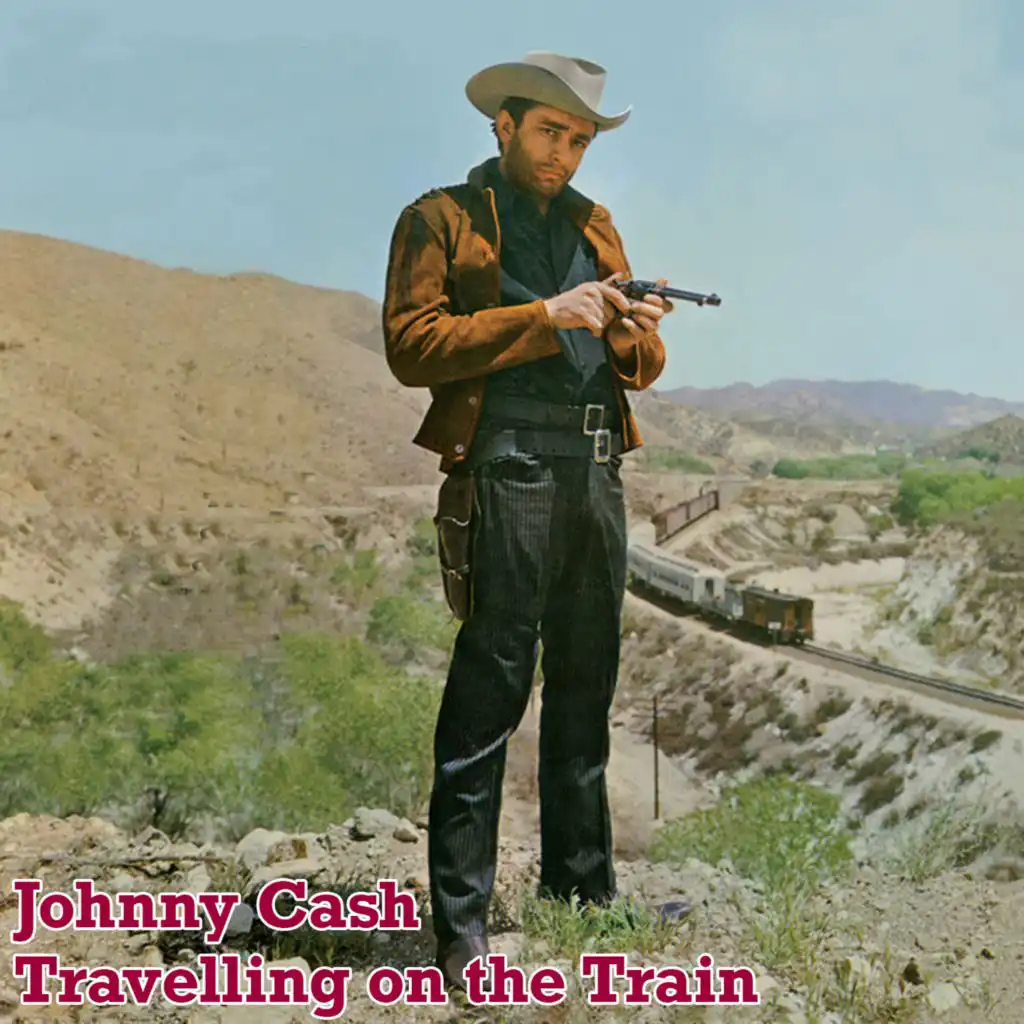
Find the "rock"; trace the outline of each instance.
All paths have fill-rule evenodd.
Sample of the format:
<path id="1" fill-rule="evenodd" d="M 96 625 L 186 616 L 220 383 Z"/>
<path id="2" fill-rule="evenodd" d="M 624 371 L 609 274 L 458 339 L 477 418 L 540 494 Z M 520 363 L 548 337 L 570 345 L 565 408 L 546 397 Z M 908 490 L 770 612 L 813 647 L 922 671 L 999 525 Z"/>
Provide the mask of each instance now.
<path id="1" fill-rule="evenodd" d="M 352 833 L 355 838 L 362 840 L 367 840 L 383 834 L 393 833 L 400 823 L 399 819 L 389 811 L 382 809 L 372 809 L 361 807 L 356 810 L 352 826 Z"/>
<path id="2" fill-rule="evenodd" d="M 989 881 L 1004 883 L 1016 882 L 1024 878 L 1024 859 L 1017 857 L 1001 857 L 991 861 L 984 869 L 984 877 Z"/>
<path id="3" fill-rule="evenodd" d="M 494 936 L 490 944 L 490 949 L 494 953 L 503 955 L 510 964 L 518 963 L 522 956 L 525 945 L 525 939 L 522 933 L 514 932 L 508 932 Z"/>
<path id="4" fill-rule="evenodd" d="M 698 739 L 704 742 L 709 742 L 715 738 L 719 733 L 720 729 L 718 725 L 713 722 L 703 726 L 698 730 L 696 735 Z"/>
<path id="5" fill-rule="evenodd" d="M 140 835 L 135 838 L 133 845 L 138 848 L 163 849 L 172 847 L 173 845 L 169 837 L 159 829 L 149 826 Z"/>
<path id="6" fill-rule="evenodd" d="M 226 938 L 246 934 L 250 931 L 255 918 L 255 912 L 247 903 L 239 903 L 232 911 L 225 933 Z"/>
<path id="7" fill-rule="evenodd" d="M 763 705 L 759 705 L 748 711 L 744 717 L 745 723 L 749 726 L 756 727 L 764 723 L 767 718 L 767 710 Z"/>
<path id="8" fill-rule="evenodd" d="M 129 937 L 125 943 L 126 948 L 129 953 L 134 956 L 138 955 L 148 946 L 152 944 L 153 938 L 151 934 L 147 932 L 143 932 Z"/>
<path id="9" fill-rule="evenodd" d="M 185 887 L 187 891 L 198 894 L 209 891 L 212 886 L 212 879 L 205 864 L 199 864 L 187 872 L 185 882 Z"/>
<path id="10" fill-rule="evenodd" d="M 392 834 L 393 838 L 401 842 L 410 843 L 415 843 L 419 841 L 420 837 L 419 833 L 415 825 L 406 819 L 401 819 Z"/>
<path id="11" fill-rule="evenodd" d="M 161 967 L 164 963 L 163 955 L 160 949 L 154 945 L 150 945 L 144 950 L 142 956 L 142 962 L 144 966 L 151 967 Z"/>
<path id="12" fill-rule="evenodd" d="M 327 866 L 320 858 L 307 858 L 302 860 L 282 861 L 266 865 L 254 871 L 247 887 L 247 896 L 255 893 L 264 885 L 271 881 L 279 879 L 300 879 L 311 880 L 325 870 Z"/>
<path id="13" fill-rule="evenodd" d="M 950 982 L 942 982 L 932 987 L 928 992 L 927 1001 L 930 1008 L 937 1014 L 944 1013 L 956 1008 L 961 1003 L 961 997 L 957 986 Z"/>
<path id="14" fill-rule="evenodd" d="M 113 875 L 110 879 L 108 887 L 108 891 L 121 893 L 128 892 L 138 892 L 142 887 L 139 878 L 125 871 L 119 871 Z"/>
<path id="15" fill-rule="evenodd" d="M 280 844 L 289 843 L 291 837 L 283 832 L 257 828 L 245 836 L 235 847 L 235 856 L 241 865 L 250 870 L 255 870 L 264 866 L 270 862 L 270 855 L 274 848 Z"/>

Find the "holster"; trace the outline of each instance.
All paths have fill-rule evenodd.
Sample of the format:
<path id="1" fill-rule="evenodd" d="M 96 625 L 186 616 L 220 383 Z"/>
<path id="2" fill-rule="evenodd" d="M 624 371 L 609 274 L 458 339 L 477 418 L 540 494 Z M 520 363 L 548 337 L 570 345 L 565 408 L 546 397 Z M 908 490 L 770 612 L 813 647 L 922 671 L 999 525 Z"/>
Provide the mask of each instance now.
<path id="1" fill-rule="evenodd" d="M 438 554 L 445 597 L 452 614 L 462 622 L 470 617 L 473 605 L 472 566 L 473 544 L 476 522 L 476 485 L 472 473 L 448 474 L 438 492 L 437 510 L 434 519 L 438 543 Z"/>

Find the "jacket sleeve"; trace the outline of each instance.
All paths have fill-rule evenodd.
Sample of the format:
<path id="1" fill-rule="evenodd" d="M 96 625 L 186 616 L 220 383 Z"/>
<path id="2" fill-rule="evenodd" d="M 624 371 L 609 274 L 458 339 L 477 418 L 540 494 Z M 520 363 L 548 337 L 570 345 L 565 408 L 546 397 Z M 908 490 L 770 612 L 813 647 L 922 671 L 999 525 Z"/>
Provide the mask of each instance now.
<path id="1" fill-rule="evenodd" d="M 625 389 L 638 391 L 650 388 L 660 376 L 664 369 L 666 361 L 666 349 L 658 331 L 635 338 L 623 331 L 606 332 L 606 341 L 613 370 Z M 633 274 L 619 232 L 614 225 L 610 224 L 611 234 L 618 248 L 622 267 L 630 278 Z"/>
<path id="2" fill-rule="evenodd" d="M 481 376 L 557 354 L 562 350 L 542 300 L 514 306 L 487 308 L 468 315 L 453 315 L 450 296 L 446 294 L 449 260 L 443 216 L 429 203 L 406 206 L 398 220 L 391 241 L 382 314 L 386 359 L 393 374 L 404 386 L 431 387 Z"/>

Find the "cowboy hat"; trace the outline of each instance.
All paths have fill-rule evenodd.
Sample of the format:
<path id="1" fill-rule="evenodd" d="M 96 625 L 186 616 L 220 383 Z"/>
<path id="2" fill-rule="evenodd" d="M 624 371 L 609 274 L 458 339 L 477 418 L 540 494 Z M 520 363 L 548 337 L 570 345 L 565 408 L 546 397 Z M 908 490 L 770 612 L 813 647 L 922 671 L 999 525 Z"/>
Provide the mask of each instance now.
<path id="1" fill-rule="evenodd" d="M 599 131 L 609 131 L 623 124 L 631 113 L 631 106 L 616 114 L 606 115 L 598 112 L 607 71 L 598 64 L 579 58 L 573 58 L 547 52 L 530 52 L 521 61 L 502 63 L 487 67 L 473 76 L 466 85 L 466 95 L 475 108 L 492 119 L 497 115 L 503 101 L 509 97 L 520 97 L 553 107 L 594 122 Z"/>

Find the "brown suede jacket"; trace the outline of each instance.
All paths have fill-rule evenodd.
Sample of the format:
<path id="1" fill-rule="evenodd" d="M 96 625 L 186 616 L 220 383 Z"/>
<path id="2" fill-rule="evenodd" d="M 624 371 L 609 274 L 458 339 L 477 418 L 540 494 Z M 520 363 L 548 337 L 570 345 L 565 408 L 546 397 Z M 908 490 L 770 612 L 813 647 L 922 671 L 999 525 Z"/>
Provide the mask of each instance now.
<path id="1" fill-rule="evenodd" d="M 466 456 L 476 431 L 488 373 L 560 353 L 559 339 L 541 300 L 516 306 L 500 306 L 500 230 L 492 188 L 483 186 L 483 164 L 470 172 L 466 183 L 430 191 L 401 211 L 391 241 L 382 316 L 387 361 L 395 377 L 406 386 L 430 388 L 433 400 L 413 443 L 442 455 L 440 470 L 447 473 Z M 625 451 L 635 449 L 644 443 L 623 391 L 648 389 L 662 373 L 667 355 L 659 334 L 608 346 L 625 426 Z M 600 279 L 618 271 L 632 275 L 621 239 L 608 211 L 570 187 L 566 192 L 567 210 L 596 249 Z"/>

